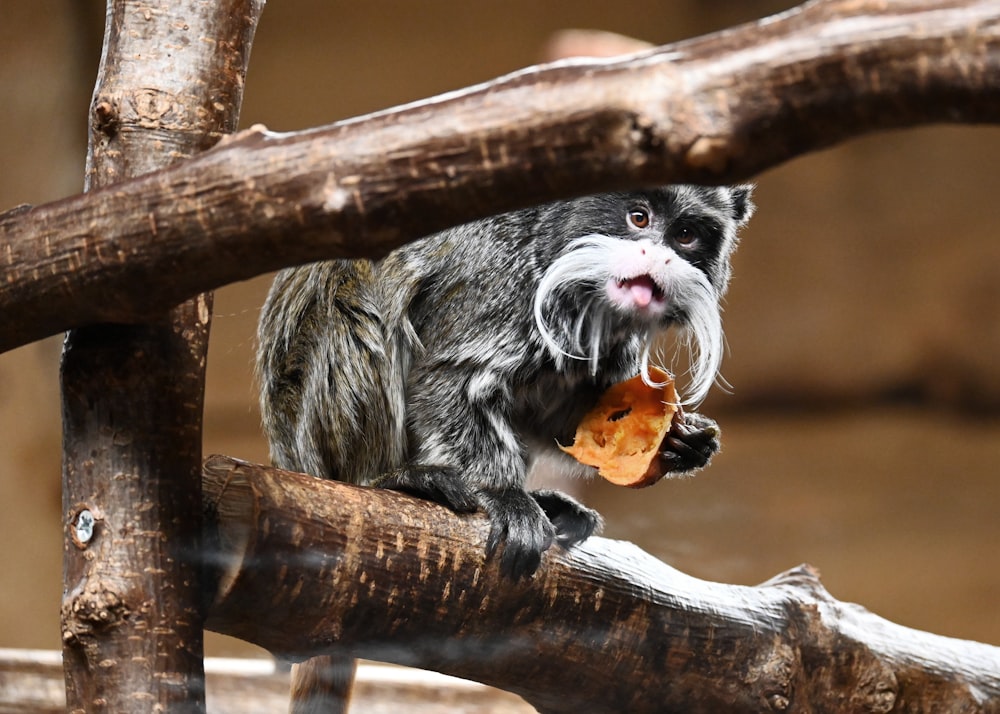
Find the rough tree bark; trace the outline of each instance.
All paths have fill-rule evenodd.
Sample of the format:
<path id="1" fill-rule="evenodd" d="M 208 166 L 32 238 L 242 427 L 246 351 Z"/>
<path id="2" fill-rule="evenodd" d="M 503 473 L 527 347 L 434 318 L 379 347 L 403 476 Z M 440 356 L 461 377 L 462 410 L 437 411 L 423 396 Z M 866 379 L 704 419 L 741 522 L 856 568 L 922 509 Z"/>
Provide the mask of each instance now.
<path id="1" fill-rule="evenodd" d="M 72 711 L 204 711 L 203 617 L 201 577 L 200 474 L 204 371 L 212 296 L 200 295 L 167 313 L 162 312 L 141 325 L 94 325 L 67 333 L 61 369 L 64 429 L 63 492 L 65 530 L 62 632 L 68 708 Z M 250 47 L 261 4 L 258 0 L 199 2 L 109 0 L 102 60 L 91 109 L 86 188 L 94 192 L 207 149 L 236 127 Z M 85 252 L 106 255 L 93 227 L 81 227 L 77 235 Z M 110 294 L 90 295 L 98 303 L 114 298 Z"/>
<path id="2" fill-rule="evenodd" d="M 551 550 L 534 578 L 512 584 L 484 556 L 488 525 L 482 516 L 459 516 L 442 507 L 392 492 L 363 488 L 214 457 L 206 462 L 204 483 L 210 541 L 218 544 L 218 594 L 207 615 L 210 629 L 251 641 L 285 657 L 300 658 L 320 653 L 343 653 L 426 668 L 482 682 L 519 694 L 542 712 L 854 712 L 1000 712 L 1000 648 L 923 633 L 897 625 L 829 596 L 809 567 L 800 567 L 756 587 L 710 583 L 682 574 L 629 544 L 594 537 L 571 552 Z"/>
<path id="3" fill-rule="evenodd" d="M 171 169 L 90 194 L 0 216 L 1 309 L 6 321 L 0 351 L 76 325 L 140 319 L 199 292 L 288 265 L 329 257 L 378 254 L 423 234 L 498 211 L 574 194 L 677 181 L 726 182 L 745 178 L 789 158 L 876 130 L 938 122 L 1000 122 L 1000 5 L 994 0 L 817 0 L 780 16 L 666 47 L 626 60 L 565 63 L 526 71 L 451 95 L 311 131 L 281 135 L 255 130 Z"/>

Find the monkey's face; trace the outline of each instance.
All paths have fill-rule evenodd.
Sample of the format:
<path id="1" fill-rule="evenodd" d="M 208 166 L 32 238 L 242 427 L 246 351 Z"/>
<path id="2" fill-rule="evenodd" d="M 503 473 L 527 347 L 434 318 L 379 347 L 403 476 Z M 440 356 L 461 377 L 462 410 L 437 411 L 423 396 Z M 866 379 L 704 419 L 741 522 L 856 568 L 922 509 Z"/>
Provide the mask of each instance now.
<path id="1" fill-rule="evenodd" d="M 749 189 L 706 188 L 675 186 L 650 191 L 589 197 L 569 203 L 569 217 L 558 231 L 567 239 L 558 247 L 540 280 L 535 299 L 535 319 L 541 338 L 559 364 L 567 358 L 588 359 L 593 374 L 599 370 L 601 355 L 617 342 L 637 338 L 646 345 L 642 371 L 648 375 L 648 345 L 658 333 L 676 324 L 693 346 L 692 382 L 687 401 L 701 401 L 714 381 L 722 357 L 723 343 L 719 301 L 729 280 L 729 256 L 735 244 L 736 230 L 750 215 Z"/>

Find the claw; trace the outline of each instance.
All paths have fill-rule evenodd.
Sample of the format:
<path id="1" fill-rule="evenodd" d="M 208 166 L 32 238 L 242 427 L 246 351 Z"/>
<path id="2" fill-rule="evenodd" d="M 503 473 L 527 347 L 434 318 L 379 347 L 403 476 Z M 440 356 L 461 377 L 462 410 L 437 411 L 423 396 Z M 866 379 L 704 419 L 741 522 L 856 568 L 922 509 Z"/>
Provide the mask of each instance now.
<path id="1" fill-rule="evenodd" d="M 556 537 L 556 530 L 538 504 L 524 491 L 516 489 L 497 491 L 484 490 L 477 493 L 480 505 L 490 518 L 491 526 L 486 549 L 487 557 L 494 558 L 499 553 L 501 574 L 515 580 L 532 575 L 540 565 L 542 554 L 550 548 Z"/>

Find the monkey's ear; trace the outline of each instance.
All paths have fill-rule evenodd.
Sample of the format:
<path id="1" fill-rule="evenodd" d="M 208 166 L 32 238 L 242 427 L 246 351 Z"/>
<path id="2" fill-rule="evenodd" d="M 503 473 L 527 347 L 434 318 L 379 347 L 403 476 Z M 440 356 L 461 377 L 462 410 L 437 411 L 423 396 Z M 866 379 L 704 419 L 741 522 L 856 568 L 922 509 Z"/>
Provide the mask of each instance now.
<path id="1" fill-rule="evenodd" d="M 731 193 L 733 208 L 733 216 L 738 225 L 742 225 L 748 221 L 753 214 L 756 207 L 752 200 L 752 194 L 755 187 L 753 184 L 744 184 L 732 187 Z"/>

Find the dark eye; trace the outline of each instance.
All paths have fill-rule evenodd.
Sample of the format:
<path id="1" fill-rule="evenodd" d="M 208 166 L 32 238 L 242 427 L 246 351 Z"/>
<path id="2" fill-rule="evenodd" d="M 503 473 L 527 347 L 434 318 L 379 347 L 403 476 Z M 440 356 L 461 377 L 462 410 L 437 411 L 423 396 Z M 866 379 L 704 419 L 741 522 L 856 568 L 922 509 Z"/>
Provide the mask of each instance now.
<path id="1" fill-rule="evenodd" d="M 695 245 L 699 242 L 699 237 L 693 230 L 686 228 L 680 229 L 674 237 L 677 244 L 686 247 L 690 247 Z"/>
<path id="2" fill-rule="evenodd" d="M 703 220 L 685 220 L 681 219 L 674 223 L 669 232 L 672 243 L 677 247 L 690 250 L 705 246 L 707 240 L 710 246 L 716 239 L 718 229 L 711 221 Z"/>
<path id="3" fill-rule="evenodd" d="M 639 207 L 633 207 L 628 210 L 627 217 L 630 224 L 636 228 L 641 229 L 647 228 L 650 224 L 650 217 L 649 213 L 646 209 Z"/>

